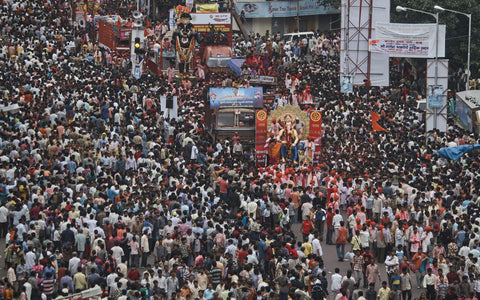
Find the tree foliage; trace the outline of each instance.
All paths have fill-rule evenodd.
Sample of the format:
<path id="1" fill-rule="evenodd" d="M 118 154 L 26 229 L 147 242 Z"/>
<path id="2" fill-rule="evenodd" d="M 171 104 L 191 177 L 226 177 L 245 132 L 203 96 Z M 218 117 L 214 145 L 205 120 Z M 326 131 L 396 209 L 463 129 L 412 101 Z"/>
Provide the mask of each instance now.
<path id="1" fill-rule="evenodd" d="M 476 0 L 458 0 L 454 1 L 440 0 L 391 0 L 391 22 L 400 23 L 435 23 L 434 18 L 423 14 L 410 11 L 404 12 L 396 12 L 396 6 L 398 5 L 406 7 L 431 12 L 437 12 L 432 8 L 436 5 L 449 9 L 472 14 L 471 62 L 471 72 L 474 77 L 479 77 L 480 57 L 480 46 L 478 42 L 480 39 L 480 1 Z M 446 24 L 446 50 L 445 57 L 450 59 L 450 65 L 466 68 L 468 47 L 468 18 L 462 15 L 444 11 L 440 11 L 439 16 L 440 24 Z"/>
<path id="2" fill-rule="evenodd" d="M 479 77 L 480 59 L 480 0 L 457 0 L 453 1 L 445 0 L 391 0 L 391 23 L 433 23 L 436 21 L 427 15 L 410 11 L 404 12 L 396 12 L 396 5 L 431 12 L 435 12 L 433 8 L 436 4 L 444 8 L 472 14 L 471 62 L 471 72 L 474 77 Z M 440 19 L 440 24 L 446 24 L 446 58 L 450 59 L 450 65 L 465 68 L 467 63 L 468 39 L 468 18 L 462 15 L 444 11 L 439 13 Z M 340 8 L 341 6 L 341 0 L 318 0 L 320 4 Z M 372 0 L 374 4 L 384 0 Z"/>

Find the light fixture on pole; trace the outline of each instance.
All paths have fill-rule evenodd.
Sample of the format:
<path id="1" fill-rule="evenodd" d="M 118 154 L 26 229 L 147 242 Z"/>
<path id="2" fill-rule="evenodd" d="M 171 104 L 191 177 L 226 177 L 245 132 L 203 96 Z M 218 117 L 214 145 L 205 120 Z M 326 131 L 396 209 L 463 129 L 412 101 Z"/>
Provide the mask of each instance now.
<path id="1" fill-rule="evenodd" d="M 439 13 L 433 13 L 415 9 L 401 6 L 397 6 L 396 9 L 397 12 L 402 12 L 411 11 L 419 13 L 428 15 L 434 17 L 436 21 L 436 29 L 435 50 L 435 75 L 434 79 L 435 85 L 436 87 L 438 84 L 438 63 L 439 41 Z M 437 108 L 434 108 L 434 129 L 438 128 L 437 127 Z M 428 90 L 428 85 L 427 88 Z"/>
<path id="2" fill-rule="evenodd" d="M 465 16 L 469 19 L 468 38 L 467 66 L 466 70 L 467 78 L 466 86 L 466 90 L 469 90 L 469 86 L 470 68 L 471 47 L 471 27 L 472 15 L 458 11 L 444 8 L 438 5 L 434 5 L 434 9 L 438 11 L 446 11 L 451 12 L 456 14 L 460 14 Z"/>

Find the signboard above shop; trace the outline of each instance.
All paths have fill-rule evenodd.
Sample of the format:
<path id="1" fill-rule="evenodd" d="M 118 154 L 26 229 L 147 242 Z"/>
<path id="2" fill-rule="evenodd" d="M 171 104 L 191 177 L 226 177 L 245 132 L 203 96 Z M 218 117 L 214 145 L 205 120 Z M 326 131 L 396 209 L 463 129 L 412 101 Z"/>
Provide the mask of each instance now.
<path id="1" fill-rule="evenodd" d="M 298 2 L 300 16 L 333 14 L 338 14 L 341 12 L 334 8 L 327 6 L 320 5 L 318 1 L 267 1 L 263 2 L 237 2 L 237 12 L 240 14 L 243 9 L 246 18 L 261 18 L 284 17 L 293 17 L 297 16 L 297 4 Z"/>

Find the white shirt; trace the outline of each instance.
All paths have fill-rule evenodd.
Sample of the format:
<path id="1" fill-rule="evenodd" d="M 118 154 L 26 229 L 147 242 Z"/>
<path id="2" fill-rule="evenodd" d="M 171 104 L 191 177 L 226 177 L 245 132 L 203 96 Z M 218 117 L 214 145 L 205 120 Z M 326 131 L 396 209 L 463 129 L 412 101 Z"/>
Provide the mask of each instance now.
<path id="1" fill-rule="evenodd" d="M 117 263 L 117 265 L 121 263 L 121 259 L 124 254 L 124 253 L 123 249 L 119 246 L 115 246 L 111 248 L 112 254 L 112 255 L 115 259 Z"/>
<path id="2" fill-rule="evenodd" d="M 313 255 L 314 254 L 318 256 L 321 257 L 323 256 L 323 253 L 321 245 L 319 240 L 317 239 L 319 238 L 315 238 L 312 242 Z"/>
<path id="3" fill-rule="evenodd" d="M 72 276 L 76 274 L 78 271 L 78 267 L 81 260 L 77 257 L 72 257 L 69 261 L 69 270 Z"/>
<path id="4" fill-rule="evenodd" d="M 7 220 L 9 212 L 9 211 L 5 206 L 1 206 L 3 207 L 0 207 L 0 223 L 6 223 L 8 219 Z"/>
<path id="5" fill-rule="evenodd" d="M 340 274 L 336 273 L 331 276 L 331 289 L 332 291 L 336 291 L 340 290 L 341 287 L 342 277 Z"/>
<path id="6" fill-rule="evenodd" d="M 26 269 L 30 271 L 32 270 L 35 264 L 35 260 L 36 256 L 32 251 L 30 251 L 25 254 L 25 269 Z"/>
<path id="7" fill-rule="evenodd" d="M 333 227 L 336 229 L 340 228 L 340 222 L 343 221 L 343 216 L 342 218 L 341 214 L 337 214 L 333 217 L 332 224 L 333 222 Z"/>

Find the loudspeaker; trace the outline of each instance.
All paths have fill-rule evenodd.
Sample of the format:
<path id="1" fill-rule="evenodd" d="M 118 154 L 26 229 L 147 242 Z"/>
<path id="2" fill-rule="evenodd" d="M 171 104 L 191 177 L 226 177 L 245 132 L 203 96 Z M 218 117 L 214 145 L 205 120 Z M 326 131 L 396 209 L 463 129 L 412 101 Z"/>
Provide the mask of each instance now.
<path id="1" fill-rule="evenodd" d="M 169 109 L 173 109 L 173 96 L 169 95 L 166 98 L 166 108 Z"/>

